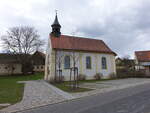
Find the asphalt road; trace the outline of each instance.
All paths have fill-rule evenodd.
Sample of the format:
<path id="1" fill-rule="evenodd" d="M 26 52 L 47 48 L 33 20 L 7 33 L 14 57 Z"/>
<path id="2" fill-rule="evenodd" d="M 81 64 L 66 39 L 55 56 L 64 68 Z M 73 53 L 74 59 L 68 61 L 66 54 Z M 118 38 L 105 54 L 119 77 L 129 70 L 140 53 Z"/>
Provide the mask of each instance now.
<path id="1" fill-rule="evenodd" d="M 150 84 L 144 84 L 146 85 L 142 85 L 125 89 L 119 90 L 101 94 L 91 96 L 78 99 L 70 101 L 52 105 L 49 105 L 32 109 L 24 111 L 18 112 L 16 113 L 150 113 Z"/>

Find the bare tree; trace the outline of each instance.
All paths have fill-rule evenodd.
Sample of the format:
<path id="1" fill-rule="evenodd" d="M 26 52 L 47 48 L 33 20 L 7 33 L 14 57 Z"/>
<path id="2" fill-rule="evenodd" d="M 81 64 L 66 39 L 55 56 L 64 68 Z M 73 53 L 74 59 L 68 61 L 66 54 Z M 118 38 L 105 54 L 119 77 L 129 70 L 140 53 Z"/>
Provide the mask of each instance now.
<path id="1" fill-rule="evenodd" d="M 56 68 L 55 81 L 62 82 L 63 77 L 62 74 L 62 66 L 61 68 L 62 65 L 64 53 L 63 51 L 56 51 Z M 58 69 L 57 70 L 57 68 L 58 68 Z M 57 81 L 57 79 L 58 79 L 58 80 Z"/>
<path id="2" fill-rule="evenodd" d="M 126 70 L 134 69 L 135 65 L 135 64 L 134 60 L 130 59 L 130 57 L 123 57 L 122 60 L 122 64 Z"/>
<path id="3" fill-rule="evenodd" d="M 18 56 L 23 68 L 23 73 L 26 73 L 27 69 L 27 66 L 30 65 L 31 65 L 29 61 L 30 56 L 29 54 L 33 53 L 38 48 L 38 49 L 44 45 L 44 40 L 43 42 L 40 38 L 40 36 L 37 31 L 34 27 L 24 26 L 20 27 L 13 27 L 9 29 L 6 33 L 6 35 L 3 35 L 1 38 L 3 42 L 3 46 L 5 50 L 10 52 L 11 53 L 15 54 L 19 54 Z"/>
<path id="4" fill-rule="evenodd" d="M 5 49 L 13 53 L 19 53 L 28 54 L 33 53 L 36 49 L 41 47 L 44 43 L 40 38 L 40 36 L 38 34 L 37 29 L 36 31 L 34 27 L 22 26 L 24 27 L 13 27 L 8 30 L 6 35 L 2 36 L 2 39 Z"/>
<path id="5" fill-rule="evenodd" d="M 73 64 L 70 70 L 70 85 L 72 86 L 73 85 L 73 90 L 74 89 L 78 88 L 78 78 L 79 80 L 78 75 L 78 70 L 77 63 L 79 59 L 79 54 L 77 52 L 73 51 L 71 52 L 70 53 L 70 54 L 72 61 Z M 72 85 L 72 71 L 73 73 L 73 83 Z"/>

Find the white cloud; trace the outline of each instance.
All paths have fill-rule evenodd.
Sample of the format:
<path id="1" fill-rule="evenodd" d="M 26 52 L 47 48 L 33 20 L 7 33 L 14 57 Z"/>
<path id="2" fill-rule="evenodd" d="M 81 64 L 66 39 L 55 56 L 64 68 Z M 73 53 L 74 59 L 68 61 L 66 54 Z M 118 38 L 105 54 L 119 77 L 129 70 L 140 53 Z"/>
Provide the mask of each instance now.
<path id="1" fill-rule="evenodd" d="M 128 54 L 133 56 L 134 50 L 141 50 L 150 49 L 150 38 L 149 40 L 150 22 L 149 20 L 150 16 L 149 12 L 150 8 L 150 0 L 91 0 L 34 0 L 0 0 L 0 35 L 4 34 L 5 31 L 10 27 L 16 26 L 23 25 L 35 26 L 38 30 L 42 38 L 47 40 L 49 32 L 51 31 L 51 24 L 53 23 L 55 14 L 55 9 L 58 9 L 58 14 L 59 20 L 62 26 L 61 30 L 63 34 L 73 34 L 75 31 L 75 35 L 79 35 L 84 36 L 103 39 L 107 44 L 121 56 Z"/>

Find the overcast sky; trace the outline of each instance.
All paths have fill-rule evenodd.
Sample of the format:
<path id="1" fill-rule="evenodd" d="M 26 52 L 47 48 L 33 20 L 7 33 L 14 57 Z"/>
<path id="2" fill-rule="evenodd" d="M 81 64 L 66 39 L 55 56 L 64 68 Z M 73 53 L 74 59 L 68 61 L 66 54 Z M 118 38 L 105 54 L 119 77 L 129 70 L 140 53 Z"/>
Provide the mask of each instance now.
<path id="1" fill-rule="evenodd" d="M 55 9 L 59 10 L 58 11 L 58 18 L 60 23 L 62 27 L 61 31 L 63 35 L 64 34 L 82 36 L 90 38 L 95 38 L 104 40 L 112 50 L 116 52 L 120 56 L 129 55 L 133 57 L 135 50 L 150 50 L 150 0 L 0 0 L 0 35 L 6 34 L 4 33 L 9 27 L 18 26 L 34 26 L 38 30 L 41 37 L 47 41 L 48 35 L 51 31 L 51 24 L 53 23 L 55 15 Z M 0 50 L 2 51 L 2 47 Z"/>

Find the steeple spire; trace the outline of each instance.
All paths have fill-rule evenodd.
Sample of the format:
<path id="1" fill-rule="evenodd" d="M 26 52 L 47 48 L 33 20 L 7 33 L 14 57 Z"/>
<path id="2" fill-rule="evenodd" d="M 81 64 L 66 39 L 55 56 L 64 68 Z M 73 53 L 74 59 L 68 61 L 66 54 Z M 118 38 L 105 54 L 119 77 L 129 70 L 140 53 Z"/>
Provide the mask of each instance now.
<path id="1" fill-rule="evenodd" d="M 55 19 L 52 25 L 51 24 L 52 30 L 51 34 L 56 37 L 59 37 L 61 34 L 60 30 L 61 26 L 59 23 L 57 15 L 57 11 L 56 9 L 56 14 Z"/>

